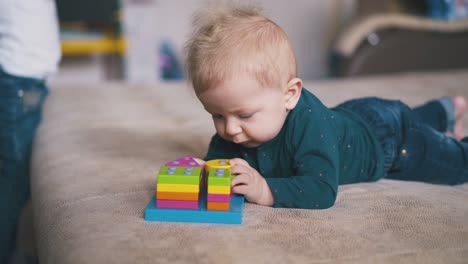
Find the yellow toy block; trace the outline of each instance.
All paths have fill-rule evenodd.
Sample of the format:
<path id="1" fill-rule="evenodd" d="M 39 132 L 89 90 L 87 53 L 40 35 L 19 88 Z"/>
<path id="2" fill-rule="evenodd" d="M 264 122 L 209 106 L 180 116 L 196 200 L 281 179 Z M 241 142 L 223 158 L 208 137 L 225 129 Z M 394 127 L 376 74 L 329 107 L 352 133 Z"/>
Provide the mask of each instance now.
<path id="1" fill-rule="evenodd" d="M 157 184 L 157 192 L 182 192 L 195 193 L 199 193 L 200 186 L 198 185 L 178 184 Z"/>
<path id="2" fill-rule="evenodd" d="M 230 194 L 231 192 L 231 187 L 229 186 L 224 186 L 208 185 L 208 194 Z"/>
<path id="3" fill-rule="evenodd" d="M 216 168 L 225 169 L 229 169 L 233 166 L 229 163 L 229 159 L 216 159 L 214 160 L 210 160 L 205 163 L 205 169 L 206 171 L 210 171 L 212 169 L 218 169 Z"/>

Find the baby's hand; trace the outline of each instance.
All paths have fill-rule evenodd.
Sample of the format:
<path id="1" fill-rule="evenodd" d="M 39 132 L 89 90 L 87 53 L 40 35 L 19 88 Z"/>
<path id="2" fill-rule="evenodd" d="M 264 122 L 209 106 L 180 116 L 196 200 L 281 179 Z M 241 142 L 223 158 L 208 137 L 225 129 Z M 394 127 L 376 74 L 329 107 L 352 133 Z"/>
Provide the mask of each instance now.
<path id="1" fill-rule="evenodd" d="M 243 159 L 237 158 L 230 160 L 230 164 L 234 166 L 230 169 L 232 174 L 237 174 L 237 176 L 232 179 L 231 184 L 232 192 L 239 194 L 243 194 L 247 200 L 247 201 L 261 205 L 268 206 L 272 206 L 274 203 L 274 198 L 268 185 L 264 177 L 263 177 Z"/>
<path id="2" fill-rule="evenodd" d="M 204 167 L 205 163 L 205 161 L 201 159 L 196 158 L 192 158 L 201 166 Z"/>

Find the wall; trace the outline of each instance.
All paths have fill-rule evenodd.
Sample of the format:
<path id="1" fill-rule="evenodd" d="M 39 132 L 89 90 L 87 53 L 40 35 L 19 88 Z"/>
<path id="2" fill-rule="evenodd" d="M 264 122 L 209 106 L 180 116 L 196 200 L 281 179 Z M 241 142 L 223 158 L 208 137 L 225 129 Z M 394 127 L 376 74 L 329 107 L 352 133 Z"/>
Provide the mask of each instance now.
<path id="1" fill-rule="evenodd" d="M 328 50 L 334 37 L 341 27 L 347 23 L 353 14 L 355 6 L 355 0 L 295 0 L 291 1 L 281 0 L 258 0 L 257 3 L 264 7 L 265 12 L 287 32 L 290 37 L 296 52 L 300 77 L 307 80 L 327 77 L 327 62 Z M 204 4 L 205 0 L 161 0 L 133 1 L 129 0 L 124 2 L 125 26 L 124 28 L 129 39 L 129 53 L 126 60 L 127 74 L 128 79 L 135 82 L 144 81 L 152 81 L 158 74 L 158 70 L 154 62 L 157 56 L 159 40 L 170 40 L 181 59 L 184 43 L 190 31 L 191 16 L 194 10 Z"/>
<path id="2" fill-rule="evenodd" d="M 124 69 L 125 79 L 131 82 L 158 82 L 160 74 L 158 64 L 158 45 L 163 40 L 167 40 L 172 43 L 181 62 L 183 46 L 190 31 L 191 16 L 194 10 L 205 4 L 205 0 L 122 0 L 122 22 L 123 30 L 128 42 L 128 50 L 124 60 Z M 355 12 L 357 0 L 259 0 L 255 2 L 263 6 L 265 13 L 280 25 L 289 35 L 296 52 L 300 77 L 307 80 L 327 77 L 328 62 L 327 63 L 328 51 L 334 38 L 343 26 L 347 24 Z M 63 60 L 59 73 L 55 78 L 60 80 L 86 82 L 95 82 L 106 81 L 106 64 L 102 56 L 92 56 L 88 58 L 70 59 Z M 253 2 L 246 0 L 238 0 L 242 2 Z M 84 80 L 82 76 L 88 76 Z"/>

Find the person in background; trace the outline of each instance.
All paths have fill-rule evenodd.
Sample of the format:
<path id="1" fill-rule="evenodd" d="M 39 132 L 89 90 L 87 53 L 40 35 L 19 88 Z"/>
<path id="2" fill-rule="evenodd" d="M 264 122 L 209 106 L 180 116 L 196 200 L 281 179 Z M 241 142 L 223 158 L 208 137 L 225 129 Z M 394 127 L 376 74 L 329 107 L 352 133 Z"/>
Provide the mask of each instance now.
<path id="1" fill-rule="evenodd" d="M 18 216 L 20 211 L 30 197 L 30 162 L 32 145 L 35 133 L 41 119 L 41 110 L 48 91 L 46 84 L 46 79 L 57 70 L 61 56 L 57 13 L 54 0 L 36 0 L 32 1 L 12 0 L 1 0 L 0 5 L 0 263 L 8 263 L 14 249 Z"/>

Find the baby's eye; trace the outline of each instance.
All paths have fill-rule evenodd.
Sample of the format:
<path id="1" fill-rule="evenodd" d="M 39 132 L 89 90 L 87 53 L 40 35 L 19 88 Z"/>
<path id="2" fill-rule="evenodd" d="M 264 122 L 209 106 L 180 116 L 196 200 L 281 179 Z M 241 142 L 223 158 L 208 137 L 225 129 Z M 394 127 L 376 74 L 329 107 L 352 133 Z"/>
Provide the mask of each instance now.
<path id="1" fill-rule="evenodd" d="M 218 114 L 212 114 L 212 118 L 215 119 L 221 119 L 224 117 L 222 115 Z"/>
<path id="2" fill-rule="evenodd" d="M 253 115 L 253 113 L 248 113 L 250 114 L 241 114 L 238 116 L 242 119 L 248 119 L 252 117 Z"/>

